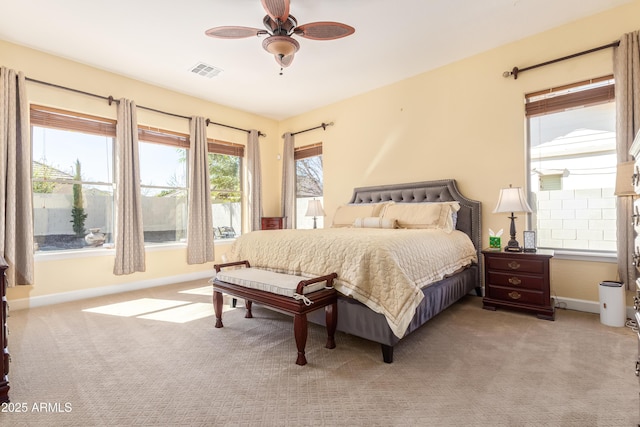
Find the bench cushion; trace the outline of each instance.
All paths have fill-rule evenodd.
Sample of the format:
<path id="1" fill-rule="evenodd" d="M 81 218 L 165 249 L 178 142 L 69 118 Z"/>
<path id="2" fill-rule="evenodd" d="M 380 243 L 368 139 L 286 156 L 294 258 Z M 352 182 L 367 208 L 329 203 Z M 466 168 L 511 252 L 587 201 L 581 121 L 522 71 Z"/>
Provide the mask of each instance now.
<path id="1" fill-rule="evenodd" d="M 220 281 L 258 290 L 268 292 L 293 298 L 296 293 L 296 289 L 299 282 L 310 279 L 299 276 L 273 272 L 256 268 L 240 268 L 238 269 L 229 269 L 216 273 L 216 279 Z M 303 288 L 303 294 L 308 294 L 326 288 L 326 280 L 308 285 Z"/>

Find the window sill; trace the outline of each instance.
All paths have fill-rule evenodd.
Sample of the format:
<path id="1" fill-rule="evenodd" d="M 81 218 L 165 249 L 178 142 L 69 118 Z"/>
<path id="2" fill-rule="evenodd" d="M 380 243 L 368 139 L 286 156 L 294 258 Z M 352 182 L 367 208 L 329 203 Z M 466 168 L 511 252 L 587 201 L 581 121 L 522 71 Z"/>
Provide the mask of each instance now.
<path id="1" fill-rule="evenodd" d="M 34 261 L 53 261 L 66 259 L 83 258 L 111 256 L 115 256 L 116 251 L 112 243 L 109 246 L 94 248 L 77 249 L 61 251 L 48 251 L 38 252 L 34 254 Z M 145 245 L 145 252 L 151 252 L 171 250 L 182 249 L 186 249 L 187 246 L 186 242 L 174 242 L 170 243 L 157 243 Z M 221 241 L 214 241 L 214 246 L 221 245 L 225 245 L 233 243 L 236 239 L 226 239 Z"/>
<path id="2" fill-rule="evenodd" d="M 554 258 L 559 259 L 566 260 L 581 261 L 596 262 L 617 263 L 617 253 L 613 252 L 601 252 L 595 251 L 591 252 L 585 251 L 579 251 L 563 249 L 554 249 Z"/>

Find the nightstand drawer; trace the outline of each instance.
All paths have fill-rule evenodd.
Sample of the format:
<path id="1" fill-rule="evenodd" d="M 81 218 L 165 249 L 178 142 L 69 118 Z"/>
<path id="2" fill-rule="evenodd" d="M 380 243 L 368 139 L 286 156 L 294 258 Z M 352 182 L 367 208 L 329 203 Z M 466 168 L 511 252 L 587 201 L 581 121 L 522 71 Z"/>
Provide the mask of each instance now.
<path id="1" fill-rule="evenodd" d="M 491 285 L 505 286 L 520 289 L 544 290 L 545 282 L 543 276 L 526 275 L 515 273 L 488 271 L 487 276 L 488 283 Z"/>
<path id="2" fill-rule="evenodd" d="M 491 270 L 501 270 L 543 274 L 546 261 L 535 259 L 517 259 L 511 258 L 491 257 L 486 260 L 487 268 Z"/>
<path id="3" fill-rule="evenodd" d="M 262 224 L 262 230 L 275 230 L 282 229 L 282 228 L 279 224 L 273 223 Z"/>
<path id="4" fill-rule="evenodd" d="M 489 298 L 504 301 L 509 301 L 515 303 L 542 306 L 548 303 L 543 292 L 539 292 L 528 290 L 510 288 L 506 287 L 492 286 L 486 286 L 486 296 Z"/>
<path id="5" fill-rule="evenodd" d="M 261 220 L 261 229 L 264 230 L 278 230 L 283 228 L 283 225 L 284 217 L 262 217 Z"/>

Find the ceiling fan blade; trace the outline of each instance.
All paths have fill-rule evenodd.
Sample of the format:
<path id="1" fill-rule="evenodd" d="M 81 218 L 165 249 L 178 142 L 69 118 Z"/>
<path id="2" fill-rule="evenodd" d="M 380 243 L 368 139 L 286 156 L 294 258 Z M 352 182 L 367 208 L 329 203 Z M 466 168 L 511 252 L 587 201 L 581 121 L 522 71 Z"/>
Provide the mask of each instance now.
<path id="1" fill-rule="evenodd" d="M 292 64 L 295 54 L 291 54 L 286 56 L 282 57 L 278 55 L 274 55 L 276 61 L 280 66 L 285 68 Z"/>
<path id="2" fill-rule="evenodd" d="M 268 33 L 264 30 L 255 28 L 239 26 L 221 26 L 219 27 L 215 27 L 205 31 L 205 34 L 210 37 L 226 39 L 237 39 L 250 37 L 260 35 Z"/>
<path id="3" fill-rule="evenodd" d="M 289 15 L 290 4 L 290 0 L 261 0 L 263 6 L 268 15 L 275 21 L 279 20 L 283 22 L 286 21 Z"/>
<path id="4" fill-rule="evenodd" d="M 295 34 L 308 39 L 321 40 L 329 40 L 336 39 L 348 36 L 355 32 L 354 28 L 346 24 L 335 22 L 314 22 L 299 26 L 294 31 Z"/>

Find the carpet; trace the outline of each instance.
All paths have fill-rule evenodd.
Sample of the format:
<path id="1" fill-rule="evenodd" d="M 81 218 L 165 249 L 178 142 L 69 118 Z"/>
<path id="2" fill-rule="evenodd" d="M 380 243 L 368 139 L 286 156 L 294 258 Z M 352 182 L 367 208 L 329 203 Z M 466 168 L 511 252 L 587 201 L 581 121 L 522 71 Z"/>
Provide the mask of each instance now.
<path id="1" fill-rule="evenodd" d="M 481 298 L 469 296 L 437 316 L 395 347 L 393 364 L 383 364 L 379 345 L 338 331 L 335 350 L 324 349 L 326 330 L 310 323 L 306 352 L 308 365 L 297 366 L 292 317 L 254 305 L 254 319 L 245 319 L 243 307 L 225 307 L 224 328 L 215 330 L 210 288 L 205 281 L 195 281 L 9 313 L 9 330 L 11 405 L 2 406 L 0 424 L 16 426 L 347 426 L 635 426 L 639 419 L 638 379 L 634 374 L 638 348 L 635 331 L 601 325 L 598 315 L 559 309 L 553 323 L 528 314 L 504 310 L 483 311 Z"/>

